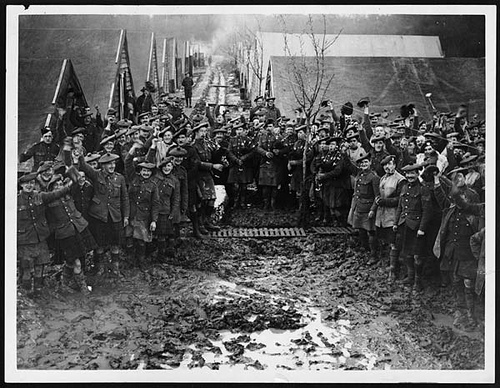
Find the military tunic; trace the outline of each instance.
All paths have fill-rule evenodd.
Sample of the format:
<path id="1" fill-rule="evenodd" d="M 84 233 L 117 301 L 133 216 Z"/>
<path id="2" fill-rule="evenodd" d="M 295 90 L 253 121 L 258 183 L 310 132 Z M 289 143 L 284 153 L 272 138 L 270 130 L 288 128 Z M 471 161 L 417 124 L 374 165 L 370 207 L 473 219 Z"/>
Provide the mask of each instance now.
<path id="1" fill-rule="evenodd" d="M 216 198 L 215 186 L 212 173 L 212 169 L 213 165 L 212 160 L 212 154 L 215 149 L 215 146 L 204 139 L 197 139 L 193 146 L 197 153 L 200 161 L 198 179 L 198 187 L 200 191 L 202 200 L 215 200 Z"/>
<path id="2" fill-rule="evenodd" d="M 354 194 L 352 199 L 351 206 L 348 218 L 348 223 L 352 225 L 352 227 L 371 231 L 375 230 L 375 222 L 374 218 L 370 219 L 368 215 L 370 211 L 375 212 L 377 207 L 375 201 L 375 197 L 379 195 L 379 185 L 380 179 L 377 174 L 370 170 L 360 170 L 356 177 L 355 182 Z"/>
<path id="3" fill-rule="evenodd" d="M 380 228 L 392 228 L 395 223 L 396 213 L 402 184 L 405 179 L 405 177 L 396 171 L 391 174 L 385 174 L 380 180 L 380 195 L 381 201 L 378 206 L 375 221 L 375 225 Z"/>
<path id="4" fill-rule="evenodd" d="M 158 236 L 170 236 L 174 234 L 173 224 L 178 222 L 180 219 L 180 183 L 173 173 L 166 175 L 158 171 L 152 179 L 155 184 L 156 185 L 159 199 L 158 218 L 157 228 L 155 234 Z"/>
<path id="5" fill-rule="evenodd" d="M 254 173 L 252 162 L 253 147 L 252 140 L 247 136 L 242 135 L 233 137 L 229 138 L 228 153 L 227 157 L 231 164 L 229 170 L 227 183 L 236 183 L 247 184 L 252 182 Z M 242 165 L 238 163 L 241 159 Z"/>
<path id="6" fill-rule="evenodd" d="M 277 157 L 268 158 L 266 155 L 267 151 L 272 153 L 274 147 L 277 140 L 275 136 L 272 133 L 266 132 L 259 136 L 256 151 L 261 157 L 259 169 L 259 185 L 266 186 L 272 186 L 276 187 L 279 183 L 278 171 L 279 165 L 279 161 Z"/>
<path id="7" fill-rule="evenodd" d="M 38 168 L 41 162 L 48 161 L 54 161 L 59 154 L 60 148 L 57 144 L 53 143 L 48 144 L 44 142 L 40 142 L 33 145 L 25 152 L 21 153 L 19 158 L 19 162 L 22 163 L 27 161 L 31 158 L 33 158 L 33 162 L 32 171 L 36 171 Z"/>

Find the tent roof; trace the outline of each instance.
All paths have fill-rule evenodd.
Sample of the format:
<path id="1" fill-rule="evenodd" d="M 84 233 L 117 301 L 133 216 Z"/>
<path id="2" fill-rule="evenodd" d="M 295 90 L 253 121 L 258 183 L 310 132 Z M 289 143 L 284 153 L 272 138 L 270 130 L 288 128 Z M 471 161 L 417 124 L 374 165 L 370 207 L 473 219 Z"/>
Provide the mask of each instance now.
<path id="1" fill-rule="evenodd" d="M 117 51 L 119 47 L 121 30 L 95 30 L 73 29 L 38 29 L 21 28 L 19 34 L 19 57 L 20 63 L 27 61 L 38 61 L 41 71 L 48 71 L 54 60 L 61 62 L 64 58 L 70 58 L 77 73 L 88 103 L 92 107 L 98 105 L 102 113 L 105 113 L 109 103 L 111 86 L 115 79 L 118 67 L 117 61 Z M 19 84 L 21 89 L 24 83 L 34 82 L 30 77 L 25 77 L 21 70 L 19 74 Z M 52 88 L 51 84 L 39 84 L 39 89 Z M 38 95 L 39 91 L 35 89 L 34 101 L 41 101 Z"/>
<path id="2" fill-rule="evenodd" d="M 469 104 L 470 111 L 484 117 L 485 109 L 485 58 L 406 58 L 326 57 L 325 61 L 327 74 L 335 74 L 329 90 L 326 96 L 334 101 L 334 106 L 338 107 L 348 101 L 352 102 L 355 107 L 359 98 L 369 96 L 371 100 L 370 109 L 374 112 L 386 109 L 393 112 L 394 117 L 399 115 L 400 105 L 414 103 L 420 108 L 420 115 L 430 120 L 431 114 L 429 104 L 424 94 L 432 92 L 431 100 L 439 111 L 455 110 L 461 102 Z M 277 105 L 283 113 L 291 117 L 297 105 L 290 87 L 290 57 L 272 57 L 271 62 L 273 87 Z M 312 70 L 315 57 L 305 57 L 306 64 Z M 312 83 L 313 73 L 308 73 Z"/>

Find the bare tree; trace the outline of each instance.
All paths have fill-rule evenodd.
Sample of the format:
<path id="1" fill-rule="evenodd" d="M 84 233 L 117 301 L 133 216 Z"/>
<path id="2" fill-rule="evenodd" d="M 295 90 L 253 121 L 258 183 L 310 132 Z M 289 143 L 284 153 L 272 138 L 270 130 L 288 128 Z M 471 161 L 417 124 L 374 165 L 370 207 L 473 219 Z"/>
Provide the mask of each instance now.
<path id="1" fill-rule="evenodd" d="M 309 14 L 305 32 L 298 35 L 299 47 L 299 53 L 292 52 L 291 44 L 285 18 L 282 14 L 278 18 L 283 32 L 284 50 L 286 61 L 286 70 L 280 77 L 287 82 L 297 104 L 302 110 L 305 117 L 306 131 L 306 137 L 302 161 L 302 168 L 304 184 L 301 197 L 302 205 L 301 223 L 308 224 L 307 215 L 306 172 L 306 156 L 310 141 L 310 127 L 312 120 L 320 110 L 320 103 L 328 95 L 335 74 L 327 71 L 325 59 L 327 51 L 337 40 L 342 30 L 332 39 L 327 40 L 327 27 L 326 16 L 322 14 L 322 31 L 319 35 L 315 32 L 313 16 Z M 312 48 L 312 55 L 306 52 L 306 44 Z"/>

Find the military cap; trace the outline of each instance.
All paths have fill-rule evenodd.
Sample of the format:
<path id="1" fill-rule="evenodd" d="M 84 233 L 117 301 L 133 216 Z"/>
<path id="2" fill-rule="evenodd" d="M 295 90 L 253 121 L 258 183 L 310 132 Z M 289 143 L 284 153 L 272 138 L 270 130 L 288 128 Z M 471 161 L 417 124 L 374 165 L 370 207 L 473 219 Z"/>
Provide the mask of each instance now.
<path id="1" fill-rule="evenodd" d="M 380 164 L 383 166 L 387 164 L 392 161 L 395 161 L 395 156 L 393 155 L 389 155 L 387 156 L 380 161 Z"/>
<path id="2" fill-rule="evenodd" d="M 179 130 L 173 134 L 173 139 L 176 139 L 178 136 L 182 135 L 186 135 L 186 130 L 183 128 Z"/>
<path id="3" fill-rule="evenodd" d="M 204 116 L 199 114 L 195 114 L 192 118 L 193 121 L 202 121 L 204 118 Z"/>
<path id="4" fill-rule="evenodd" d="M 365 105 L 369 103 L 370 103 L 370 101 L 369 97 L 364 97 L 360 99 L 357 103 L 358 107 L 362 108 Z"/>
<path id="5" fill-rule="evenodd" d="M 352 103 L 348 101 L 341 107 L 341 113 L 347 115 L 352 115 L 353 111 L 353 107 Z"/>
<path id="6" fill-rule="evenodd" d="M 83 127 L 80 127 L 76 128 L 72 131 L 71 136 L 74 136 L 78 134 L 85 134 L 83 133 L 87 130 Z"/>
<path id="7" fill-rule="evenodd" d="M 327 136 L 323 138 L 319 138 L 317 141 L 318 143 L 325 142 L 327 145 L 330 139 L 330 138 L 331 137 Z"/>
<path id="8" fill-rule="evenodd" d="M 107 154 L 102 155 L 99 160 L 99 163 L 103 164 L 111 162 L 115 160 L 119 159 L 119 156 L 115 154 L 109 153 L 105 153 Z"/>
<path id="9" fill-rule="evenodd" d="M 320 121 L 320 125 L 330 125 L 331 123 L 331 121 L 327 119 L 321 119 Z"/>
<path id="10" fill-rule="evenodd" d="M 290 121 L 290 118 L 289 118 L 285 116 L 281 116 L 281 118 L 280 118 L 282 122 L 286 122 Z"/>
<path id="11" fill-rule="evenodd" d="M 173 163 L 174 159 L 174 157 L 172 156 L 167 156 L 166 158 L 162 160 L 158 167 L 161 168 L 168 163 Z"/>
<path id="12" fill-rule="evenodd" d="M 346 136 L 346 140 L 349 141 L 352 139 L 356 139 L 360 137 L 359 132 L 354 132 L 354 133 L 348 136 Z"/>
<path id="13" fill-rule="evenodd" d="M 333 137 L 329 137 L 327 143 L 328 144 L 333 143 L 331 142 L 336 142 L 337 144 L 343 141 L 343 138 L 341 137 L 331 136 Z"/>
<path id="14" fill-rule="evenodd" d="M 175 147 L 173 147 L 169 150 L 168 154 L 169 156 L 182 157 L 186 156 L 188 152 L 187 151 L 187 150 L 179 146 Z"/>
<path id="15" fill-rule="evenodd" d="M 420 164 L 418 164 L 414 163 L 416 164 L 411 164 L 404 166 L 401 170 L 405 172 L 417 170 L 421 168 L 423 166 Z"/>
<path id="16" fill-rule="evenodd" d="M 398 123 L 394 122 L 391 123 L 390 122 L 387 126 L 391 128 L 398 127 L 399 125 Z"/>
<path id="17" fill-rule="evenodd" d="M 56 160 L 53 165 L 54 173 L 58 173 L 60 170 L 62 174 L 63 173 L 66 171 L 66 166 L 63 161 L 59 160 Z"/>
<path id="18" fill-rule="evenodd" d="M 108 136 L 104 138 L 100 141 L 100 145 L 103 145 L 111 141 L 113 141 L 113 143 L 116 139 L 116 135 L 111 135 L 109 136 Z"/>
<path id="19" fill-rule="evenodd" d="M 23 175 L 18 178 L 18 183 L 22 183 L 31 181 L 35 179 L 37 175 L 37 173 L 36 172 L 32 172 Z"/>
<path id="20" fill-rule="evenodd" d="M 467 157 L 462 159 L 460 162 L 460 165 L 465 165 L 477 159 L 477 155 L 471 155 Z"/>
<path id="21" fill-rule="evenodd" d="M 138 121 L 139 120 L 145 117 L 150 115 L 150 112 L 143 112 L 145 113 L 141 113 L 138 117 Z"/>
<path id="22" fill-rule="evenodd" d="M 305 125 L 301 125 L 297 126 L 294 128 L 296 132 L 300 131 L 301 130 L 306 130 L 307 126 L 308 125 L 303 124 Z"/>
<path id="23" fill-rule="evenodd" d="M 50 127 L 46 126 L 44 127 L 43 127 L 40 129 L 42 136 L 46 134 L 47 133 L 52 131 Z"/>
<path id="24" fill-rule="evenodd" d="M 458 137 L 459 135 L 459 133 L 457 132 L 450 132 L 452 133 L 448 133 L 446 136 L 447 138 L 454 137 Z"/>
<path id="25" fill-rule="evenodd" d="M 255 125 L 254 124 L 254 129 L 259 129 L 263 127 L 264 127 L 265 124 L 260 122 L 258 123 Z"/>
<path id="26" fill-rule="evenodd" d="M 116 115 L 117 111 L 113 108 L 109 108 L 107 111 L 107 115 Z"/>
<path id="27" fill-rule="evenodd" d="M 425 134 L 424 132 L 424 137 L 437 138 L 441 137 L 437 134 L 433 132 L 426 132 Z"/>
<path id="28" fill-rule="evenodd" d="M 130 127 L 127 131 L 126 135 L 131 135 L 139 130 L 140 125 L 134 125 Z"/>
<path id="29" fill-rule="evenodd" d="M 356 160 L 356 163 L 358 163 L 366 159 L 369 160 L 370 158 L 370 154 L 368 153 L 363 153 L 365 154 L 361 154 Z"/>
<path id="30" fill-rule="evenodd" d="M 204 123 L 200 123 L 191 129 L 193 130 L 191 131 L 195 132 L 202 128 L 210 126 L 208 122 L 202 122 Z"/>
<path id="31" fill-rule="evenodd" d="M 91 112 L 87 112 L 82 114 L 81 113 L 81 117 L 85 117 L 92 116 L 92 113 Z"/>
<path id="32" fill-rule="evenodd" d="M 268 118 L 265 122 L 265 124 L 266 126 L 270 124 L 273 124 L 274 126 L 274 120 L 272 118 Z"/>
<path id="33" fill-rule="evenodd" d="M 226 134 L 227 132 L 227 131 L 226 127 L 222 127 L 214 130 L 213 131 L 214 134 L 221 133 Z"/>
<path id="34" fill-rule="evenodd" d="M 48 188 L 50 191 L 54 183 L 58 182 L 63 180 L 63 176 L 60 174 L 54 174 L 48 184 Z"/>
<path id="35" fill-rule="evenodd" d="M 132 124 L 132 122 L 128 120 L 121 120 L 117 122 L 118 127 L 123 128 L 129 128 Z"/>
<path id="36" fill-rule="evenodd" d="M 92 154 L 93 153 L 88 153 L 85 157 L 84 159 L 86 163 L 88 163 L 96 160 L 100 158 L 101 156 L 101 155 L 96 153 Z"/>
<path id="37" fill-rule="evenodd" d="M 240 123 L 233 126 L 233 129 L 236 129 L 241 128 L 245 126 L 245 123 L 240 122 Z"/>
<path id="38" fill-rule="evenodd" d="M 37 174 L 39 174 L 50 169 L 54 167 L 54 162 L 52 161 L 44 161 L 42 162 L 41 162 L 37 170 Z"/>
<path id="39" fill-rule="evenodd" d="M 467 171 L 467 168 L 463 167 L 456 167 L 456 168 L 447 173 L 446 175 L 451 176 L 456 173 L 458 172 L 462 172 L 462 173 Z"/>
<path id="40" fill-rule="evenodd" d="M 260 99 L 264 99 L 264 97 L 262 96 L 257 96 L 254 98 L 254 102 L 256 102 Z"/>
<path id="41" fill-rule="evenodd" d="M 474 143 L 474 144 L 478 145 L 476 144 L 481 144 L 485 145 L 485 139 L 483 138 L 479 138 L 475 140 Z"/>
<path id="42" fill-rule="evenodd" d="M 128 128 L 124 128 L 119 130 L 115 133 L 115 134 L 116 139 L 118 139 L 122 136 L 127 134 L 128 132 Z"/>
<path id="43" fill-rule="evenodd" d="M 318 133 L 321 131 L 328 132 L 328 128 L 323 127 L 319 127 L 318 129 Z"/>
<path id="44" fill-rule="evenodd" d="M 374 143 L 380 141 L 384 142 L 385 141 L 385 137 L 383 136 L 374 136 L 373 138 L 372 136 L 371 142 Z"/>
<path id="45" fill-rule="evenodd" d="M 273 97 L 270 96 L 266 98 L 266 101 L 271 101 L 272 100 L 273 101 L 277 98 Z"/>
<path id="46" fill-rule="evenodd" d="M 267 110 L 262 108 L 258 109 L 255 113 L 256 116 L 262 116 L 267 114 Z"/>
<path id="47" fill-rule="evenodd" d="M 137 166 L 141 168 L 151 169 L 155 168 L 155 164 L 143 161 L 144 162 L 139 163 Z"/>
<path id="48" fill-rule="evenodd" d="M 396 132 L 393 133 L 390 138 L 392 139 L 399 138 L 400 138 L 404 135 L 401 133 L 396 131 Z"/>
<path id="49" fill-rule="evenodd" d="M 139 128 L 140 130 L 149 132 L 154 129 L 153 128 L 153 127 L 146 124 L 142 124 L 144 125 L 140 125 Z"/>
<path id="50" fill-rule="evenodd" d="M 457 143 L 453 146 L 456 148 L 463 149 L 463 150 L 467 150 L 469 147 L 469 145 L 464 143 Z"/>

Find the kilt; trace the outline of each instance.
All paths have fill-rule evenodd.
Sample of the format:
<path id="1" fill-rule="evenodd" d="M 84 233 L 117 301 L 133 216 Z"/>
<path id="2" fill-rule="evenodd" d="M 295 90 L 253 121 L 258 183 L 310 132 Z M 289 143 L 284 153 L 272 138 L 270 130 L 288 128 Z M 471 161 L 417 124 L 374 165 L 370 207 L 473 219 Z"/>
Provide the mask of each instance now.
<path id="1" fill-rule="evenodd" d="M 347 195 L 347 190 L 341 187 L 335 187 L 327 184 L 323 184 L 321 191 L 321 196 L 323 200 L 324 205 L 328 207 L 333 209 L 347 207 L 350 205 L 350 199 Z"/>
<path id="2" fill-rule="evenodd" d="M 455 251 L 457 247 L 450 245 L 446 245 L 444 253 L 441 259 L 440 266 L 440 270 L 445 271 L 449 271 L 458 276 L 464 278 L 471 279 L 475 279 L 477 274 L 477 263 L 471 251 L 470 256 L 471 260 L 459 260 Z"/>
<path id="3" fill-rule="evenodd" d="M 33 271 L 36 265 L 44 265 L 50 263 L 50 256 L 48 246 L 45 241 L 37 243 L 22 245 L 17 245 L 17 257 L 21 268 L 25 270 Z"/>
<path id="4" fill-rule="evenodd" d="M 393 231 L 392 227 L 383 228 L 377 227 L 377 238 L 389 244 L 396 244 L 397 247 L 397 240 L 396 242 L 397 237 L 397 233 Z"/>
<path id="5" fill-rule="evenodd" d="M 425 249 L 426 244 L 426 240 L 425 236 L 417 236 L 417 230 L 413 230 L 409 228 L 405 225 L 399 227 L 398 229 L 402 229 L 401 232 L 401 257 L 411 256 L 416 255 L 420 255 Z"/>
<path id="6" fill-rule="evenodd" d="M 258 183 L 262 186 L 278 186 L 280 182 L 279 183 L 279 179 L 278 162 L 273 159 L 265 162 L 260 165 Z"/>
<path id="7" fill-rule="evenodd" d="M 228 184 L 238 183 L 243 184 L 248 184 L 252 182 L 254 174 L 253 170 L 251 166 L 244 165 L 242 166 L 232 166 L 229 168 L 229 172 L 227 180 Z"/>
<path id="8" fill-rule="evenodd" d="M 174 235 L 173 219 L 169 219 L 169 215 L 165 214 L 159 214 L 155 234 L 157 237 L 172 236 Z"/>
<path id="9" fill-rule="evenodd" d="M 152 242 L 152 234 L 150 231 L 148 222 L 143 220 L 139 221 L 140 220 L 132 220 L 126 228 L 125 226 L 125 236 L 140 240 L 147 242 Z"/>
<path id="10" fill-rule="evenodd" d="M 205 173 L 207 174 L 200 174 L 198 183 L 198 187 L 201 193 L 201 199 L 204 200 L 215 200 L 216 198 L 215 187 L 214 181 L 210 173 Z"/>
<path id="11" fill-rule="evenodd" d="M 347 222 L 354 228 L 359 229 L 363 229 L 369 231 L 375 231 L 375 217 L 371 219 L 368 218 L 368 213 L 361 213 L 355 210 L 351 207 L 350 212 L 349 210 L 348 218 Z"/>
<path id="12" fill-rule="evenodd" d="M 84 257 L 86 253 L 97 248 L 97 244 L 93 236 L 89 231 L 88 226 L 80 232 L 75 231 L 76 235 L 65 238 L 56 240 L 57 249 L 61 251 L 66 259 Z"/>
<path id="13" fill-rule="evenodd" d="M 104 247 L 116 245 L 118 246 L 122 244 L 123 240 L 123 226 L 122 221 L 116 222 L 112 222 L 110 218 L 108 222 L 104 222 L 93 217 L 89 215 L 88 223 L 89 221 L 89 229 L 99 247 Z"/>

